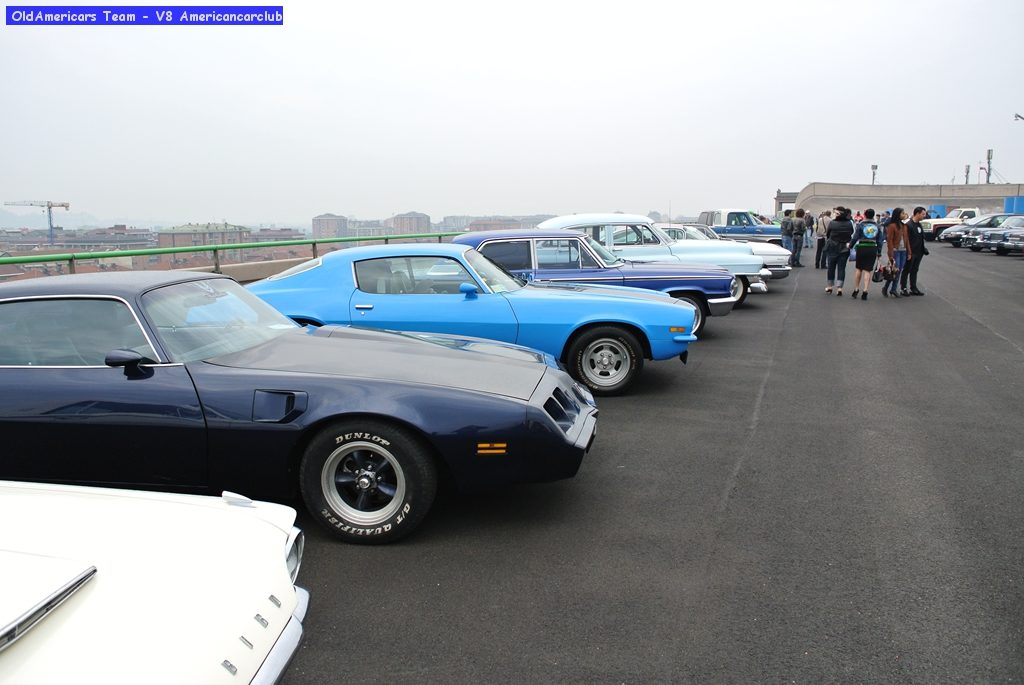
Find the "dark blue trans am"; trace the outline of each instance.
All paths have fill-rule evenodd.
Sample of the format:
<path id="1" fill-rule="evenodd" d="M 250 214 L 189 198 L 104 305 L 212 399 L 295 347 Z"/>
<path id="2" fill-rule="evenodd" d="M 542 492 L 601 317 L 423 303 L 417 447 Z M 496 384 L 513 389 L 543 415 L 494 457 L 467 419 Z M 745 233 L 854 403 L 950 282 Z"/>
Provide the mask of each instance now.
<path id="1" fill-rule="evenodd" d="M 0 285 L 0 479 L 73 483 L 206 493 L 231 490 L 269 499 L 287 499 L 299 492 L 313 516 L 341 539 L 354 542 L 388 542 L 410 533 L 429 511 L 440 477 L 450 477 L 461 490 L 573 477 L 595 436 L 597 413 L 591 394 L 561 371 L 551 356 L 526 348 L 492 341 L 435 334 L 398 333 L 338 326 L 302 328 L 225 276 L 171 272 L 132 272 L 49 277 Z"/>

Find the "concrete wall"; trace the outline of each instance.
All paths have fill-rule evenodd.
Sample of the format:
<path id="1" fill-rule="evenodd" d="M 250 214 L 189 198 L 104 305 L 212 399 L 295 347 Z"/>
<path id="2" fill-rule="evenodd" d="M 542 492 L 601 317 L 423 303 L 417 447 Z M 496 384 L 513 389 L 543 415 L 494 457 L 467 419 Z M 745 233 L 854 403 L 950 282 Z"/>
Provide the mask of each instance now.
<path id="1" fill-rule="evenodd" d="M 910 209 L 917 205 L 945 204 L 950 207 L 979 207 L 983 213 L 1003 211 L 1005 197 L 1024 195 L 1024 184 L 911 185 L 891 185 L 845 184 L 814 182 L 805 187 L 797 196 L 796 206 L 814 214 L 840 205 L 857 210 L 873 207 L 877 211 L 899 206 Z"/>

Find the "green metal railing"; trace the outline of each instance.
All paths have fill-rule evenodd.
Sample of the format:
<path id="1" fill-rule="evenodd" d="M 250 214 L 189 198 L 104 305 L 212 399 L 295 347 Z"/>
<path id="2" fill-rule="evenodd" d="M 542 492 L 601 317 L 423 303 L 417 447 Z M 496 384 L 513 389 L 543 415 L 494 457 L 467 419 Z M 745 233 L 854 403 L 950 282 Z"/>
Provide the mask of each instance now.
<path id="1" fill-rule="evenodd" d="M 435 239 L 442 243 L 444 238 L 463 234 L 460 232 L 444 232 L 438 233 L 404 234 L 395 235 L 272 241 L 160 248 L 48 254 L 11 257 L 0 257 L 0 265 L 9 264 L 29 264 L 55 262 L 66 262 L 70 273 L 75 273 L 75 262 L 100 259 L 185 253 L 213 252 L 214 272 L 221 273 L 220 252 L 264 248 L 308 245 L 312 247 L 312 259 L 319 256 L 318 245 L 358 242 L 382 242 L 388 245 L 392 240 L 403 241 L 418 239 Z"/>

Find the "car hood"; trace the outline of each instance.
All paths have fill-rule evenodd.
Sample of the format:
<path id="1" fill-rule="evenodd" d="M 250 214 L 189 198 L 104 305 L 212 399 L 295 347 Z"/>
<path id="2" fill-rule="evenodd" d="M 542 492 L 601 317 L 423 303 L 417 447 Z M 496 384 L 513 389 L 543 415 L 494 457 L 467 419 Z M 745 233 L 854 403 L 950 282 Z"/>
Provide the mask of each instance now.
<path id="1" fill-rule="evenodd" d="M 426 384 L 487 393 L 528 400 L 548 368 L 558 366 L 551 356 L 529 348 L 476 338 L 429 333 L 399 332 L 343 326 L 326 326 L 289 332 L 263 344 L 243 351 L 211 359 L 206 362 L 223 366 L 284 372 L 321 374 Z"/>
<path id="2" fill-rule="evenodd" d="M 0 481 L 0 518 L 22 523 L 0 527 L 0 549 L 18 551 L 21 560 L 10 554 L 0 569 L 0 586 L 15 593 L 33 591 L 42 599 L 46 584 L 10 586 L 12 570 L 37 568 L 39 574 L 67 578 L 95 566 L 95 575 L 0 655 L 0 683 L 104 682 L 187 683 L 218 682 L 228 675 L 221 662 L 229 659 L 238 669 L 238 682 L 250 681 L 299 602 L 284 562 L 286 544 L 296 512 L 288 507 L 256 501 L 245 507 L 229 504 L 221 498 Z M 270 627 L 263 629 L 252 622 L 257 612 L 267 618 Z M 250 651 L 238 639 L 245 634 L 255 646 Z M 271 594 L 279 600 L 280 607 L 267 600 Z"/>

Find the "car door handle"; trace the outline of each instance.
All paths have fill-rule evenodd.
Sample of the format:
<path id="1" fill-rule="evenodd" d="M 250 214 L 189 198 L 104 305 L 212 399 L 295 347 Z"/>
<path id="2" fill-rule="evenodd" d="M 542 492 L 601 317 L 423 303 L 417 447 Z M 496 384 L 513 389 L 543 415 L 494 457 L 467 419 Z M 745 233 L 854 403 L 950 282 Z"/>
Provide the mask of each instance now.
<path id="1" fill-rule="evenodd" d="M 355 307 L 356 310 L 371 310 L 375 307 L 374 306 L 373 304 L 356 304 Z"/>

